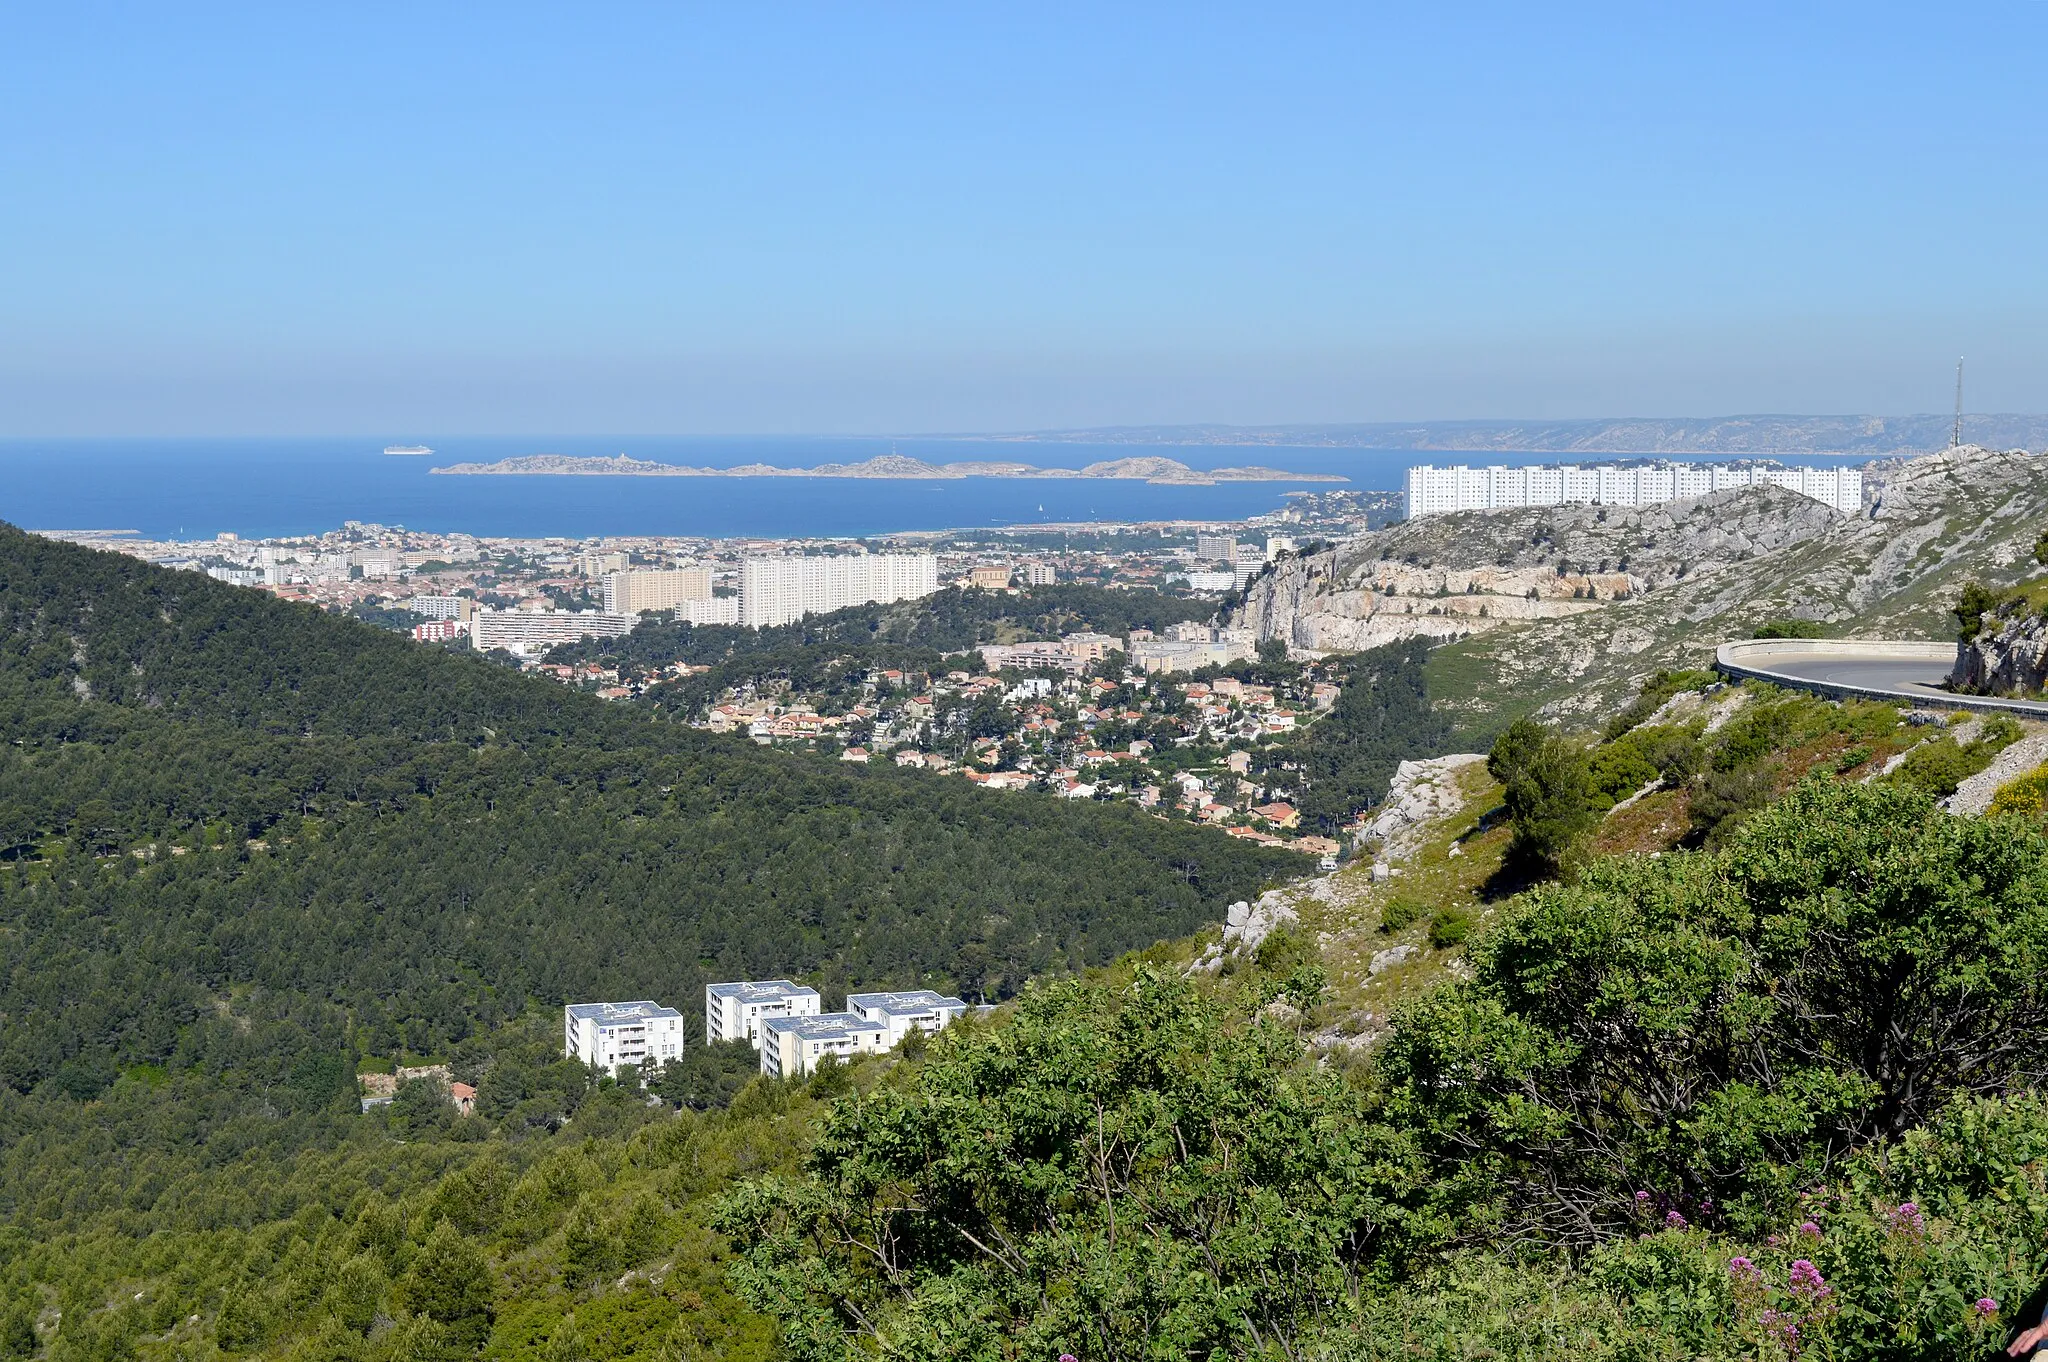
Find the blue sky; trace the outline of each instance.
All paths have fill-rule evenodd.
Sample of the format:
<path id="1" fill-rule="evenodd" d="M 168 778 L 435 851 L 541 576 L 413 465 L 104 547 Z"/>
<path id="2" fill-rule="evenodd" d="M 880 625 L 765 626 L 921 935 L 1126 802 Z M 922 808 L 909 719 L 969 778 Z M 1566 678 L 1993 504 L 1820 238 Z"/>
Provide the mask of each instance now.
<path id="1" fill-rule="evenodd" d="M 1973 410 L 2048 411 L 2048 103 L 2042 96 L 2048 5 L 1969 6 L 534 6 L 10 6 L 0 18 L 0 434 L 962 431 L 1110 424 L 1945 410 L 1957 354 L 1969 355 Z"/>

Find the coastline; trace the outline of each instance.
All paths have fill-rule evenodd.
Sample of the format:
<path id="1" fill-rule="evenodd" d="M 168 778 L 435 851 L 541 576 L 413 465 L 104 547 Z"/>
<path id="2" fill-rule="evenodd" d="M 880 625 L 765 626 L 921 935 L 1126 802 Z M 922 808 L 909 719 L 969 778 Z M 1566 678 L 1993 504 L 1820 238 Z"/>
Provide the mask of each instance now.
<path id="1" fill-rule="evenodd" d="M 1014 480 L 1095 480 L 1140 481 L 1156 485 L 1211 486 L 1223 483 L 1283 482 L 1348 483 L 1350 479 L 1338 474 L 1299 473 L 1258 466 L 1197 469 L 1173 459 L 1157 456 L 1129 458 L 1095 463 L 1080 469 L 1048 468 L 1008 461 L 963 461 L 935 464 L 899 455 L 880 456 L 855 464 L 826 463 L 805 469 L 755 463 L 720 469 L 634 459 L 624 455 L 605 457 L 536 454 L 488 462 L 468 462 L 431 468 L 431 474 L 457 476 L 604 476 L 754 478 L 767 477 L 921 481 L 978 478 Z"/>

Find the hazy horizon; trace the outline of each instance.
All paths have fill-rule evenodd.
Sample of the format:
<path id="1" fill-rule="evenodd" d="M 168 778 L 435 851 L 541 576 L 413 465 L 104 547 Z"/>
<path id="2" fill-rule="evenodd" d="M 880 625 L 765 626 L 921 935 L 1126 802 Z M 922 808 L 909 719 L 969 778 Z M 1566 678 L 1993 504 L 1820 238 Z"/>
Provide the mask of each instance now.
<path id="1" fill-rule="evenodd" d="M 0 249 L 15 263 L 0 293 L 0 436 L 281 436 L 343 432 L 1004 435 L 1156 425 L 1307 425 L 1948 411 L 1957 356 L 1969 356 L 1967 408 L 1985 412 L 2048 412 L 2048 273 L 2037 225 L 2048 218 L 2048 113 L 2034 96 L 2048 8 L 1993 3 L 1952 24 L 1905 5 L 1731 6 L 1708 11 L 1313 5 L 1291 10 L 1050 7 L 1014 14 L 939 7 L 705 12 L 643 7 L 572 13 L 516 3 L 479 14 L 372 5 L 322 13 L 245 5 L 151 12 L 82 4 L 22 11 L 0 56 L 11 212 L 0 217 Z"/>

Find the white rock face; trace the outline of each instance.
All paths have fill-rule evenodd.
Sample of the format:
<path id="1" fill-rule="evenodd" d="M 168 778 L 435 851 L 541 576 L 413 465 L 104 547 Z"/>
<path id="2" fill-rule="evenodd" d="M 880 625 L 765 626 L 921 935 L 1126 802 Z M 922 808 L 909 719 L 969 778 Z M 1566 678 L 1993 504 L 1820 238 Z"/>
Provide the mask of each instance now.
<path id="1" fill-rule="evenodd" d="M 1282 890 L 1268 890 L 1254 903 L 1239 901 L 1227 909 L 1223 941 L 1225 948 L 1234 946 L 1247 951 L 1255 951 L 1271 932 L 1280 926 L 1297 921 L 1297 914 Z"/>
<path id="2" fill-rule="evenodd" d="M 1943 807 L 1956 814 L 1982 814 L 1987 811 L 1998 788 L 2005 783 L 2038 767 L 2048 760 L 2048 733 L 2038 733 L 2016 741 L 1998 754 L 1987 769 L 1962 781 L 1953 795 L 1943 802 Z"/>
<path id="3" fill-rule="evenodd" d="M 2016 695 L 2038 694 L 2048 682 L 2048 620 L 2029 614 L 1987 621 L 1989 628 L 1970 643 L 1960 646 L 1950 680 L 1958 689 L 1974 693 Z"/>
<path id="4" fill-rule="evenodd" d="M 1402 761 L 1391 783 L 1387 800 L 1364 828 L 1364 839 L 1380 846 L 1383 852 L 1373 871 L 1375 880 L 1383 879 L 1379 865 L 1407 856 L 1416 834 L 1425 824 L 1457 812 L 1464 803 L 1459 788 L 1459 773 L 1466 767 L 1487 760 L 1482 754 L 1462 753 L 1415 761 Z"/>

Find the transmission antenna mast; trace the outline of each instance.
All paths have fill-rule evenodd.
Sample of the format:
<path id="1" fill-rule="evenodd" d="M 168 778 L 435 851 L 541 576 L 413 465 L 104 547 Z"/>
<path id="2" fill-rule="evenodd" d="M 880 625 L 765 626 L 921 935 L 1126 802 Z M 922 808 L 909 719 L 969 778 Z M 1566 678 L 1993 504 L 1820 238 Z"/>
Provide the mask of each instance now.
<path id="1" fill-rule="evenodd" d="M 1957 369 L 1954 420 L 1950 445 L 1951 449 L 1959 447 L 1962 416 L 1963 368 L 1964 360 L 1959 357 Z"/>

